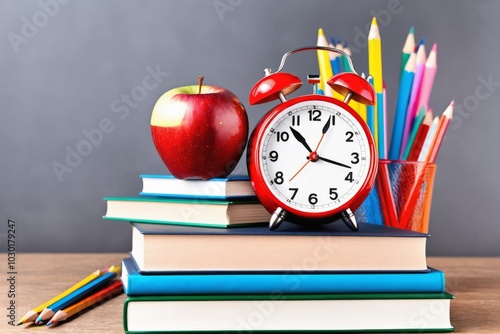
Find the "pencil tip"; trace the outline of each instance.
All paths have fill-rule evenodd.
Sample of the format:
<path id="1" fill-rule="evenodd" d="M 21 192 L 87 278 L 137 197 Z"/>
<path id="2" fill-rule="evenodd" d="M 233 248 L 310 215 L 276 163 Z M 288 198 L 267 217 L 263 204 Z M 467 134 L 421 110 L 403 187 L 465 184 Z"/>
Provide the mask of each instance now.
<path id="1" fill-rule="evenodd" d="M 419 43 L 419 45 L 424 45 L 425 43 L 425 39 L 426 38 L 422 37 Z"/>
<path id="2" fill-rule="evenodd" d="M 377 17 L 373 17 L 371 23 L 372 25 L 377 26 L 378 26 L 378 24 L 376 18 Z"/>
<path id="3" fill-rule="evenodd" d="M 50 321 L 45 325 L 47 326 L 51 326 L 52 324 L 52 322 Z"/>
<path id="4" fill-rule="evenodd" d="M 434 43 L 432 48 L 431 51 L 437 52 L 437 43 Z"/>
<path id="5" fill-rule="evenodd" d="M 324 32 L 322 28 L 319 28 L 318 31 L 318 35 L 324 35 Z"/>
<path id="6" fill-rule="evenodd" d="M 409 34 L 414 34 L 414 26 L 411 26 L 409 30 Z"/>
<path id="7" fill-rule="evenodd" d="M 455 102 L 454 101 L 453 99 L 450 104 L 450 106 L 454 107 Z"/>

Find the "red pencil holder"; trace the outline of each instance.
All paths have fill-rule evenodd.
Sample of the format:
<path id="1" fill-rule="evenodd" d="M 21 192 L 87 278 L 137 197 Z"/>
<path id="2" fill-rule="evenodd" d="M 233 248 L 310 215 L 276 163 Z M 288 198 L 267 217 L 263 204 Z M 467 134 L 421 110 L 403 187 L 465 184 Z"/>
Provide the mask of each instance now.
<path id="1" fill-rule="evenodd" d="M 357 220 L 370 223 L 384 225 L 426 233 L 428 233 L 434 181 L 437 165 L 422 162 L 406 161 L 380 160 L 378 172 L 375 186 L 367 198 L 361 206 L 356 212 Z"/>

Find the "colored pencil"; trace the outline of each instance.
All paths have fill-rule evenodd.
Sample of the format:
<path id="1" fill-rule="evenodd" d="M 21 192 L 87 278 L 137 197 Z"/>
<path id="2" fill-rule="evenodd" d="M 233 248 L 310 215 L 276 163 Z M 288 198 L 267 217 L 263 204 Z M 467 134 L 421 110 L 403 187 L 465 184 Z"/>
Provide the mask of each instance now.
<path id="1" fill-rule="evenodd" d="M 350 67 L 346 56 L 342 55 L 341 57 L 342 65 L 343 72 L 352 72 L 352 70 Z M 343 49 L 343 50 L 349 57 L 353 55 L 352 54 L 347 42 L 344 42 Z"/>
<path id="2" fill-rule="evenodd" d="M 387 98 L 386 100 L 387 95 L 386 84 L 384 80 L 383 87 L 383 100 L 382 98 L 383 104 L 383 122 L 384 138 L 389 138 L 387 130 L 388 130 L 387 121 Z M 384 140 L 383 144 L 383 152 L 382 156 L 387 158 L 388 146 L 388 140 Z"/>
<path id="3" fill-rule="evenodd" d="M 70 294 L 95 279 L 101 274 L 101 270 L 96 270 L 76 284 L 54 297 L 48 301 L 42 304 L 27 312 L 20 320 L 17 325 L 23 324 L 24 323 L 31 322 L 35 321 L 38 317 L 40 312 L 41 312 L 47 307 L 51 305 Z"/>
<path id="4" fill-rule="evenodd" d="M 116 276 L 116 272 L 108 272 L 91 281 L 85 285 L 74 291 L 63 298 L 48 306 L 42 311 L 34 323 L 40 324 L 44 321 L 49 319 L 58 311 L 65 308 L 83 298 L 111 280 L 113 278 Z"/>
<path id="5" fill-rule="evenodd" d="M 367 124 L 370 130 L 373 137 L 375 138 L 375 109 L 373 105 L 368 105 L 366 106 L 367 118 Z M 368 81 L 373 85 L 373 78 L 370 77 Z"/>
<path id="6" fill-rule="evenodd" d="M 123 292 L 123 288 L 122 283 L 120 279 L 114 281 L 111 285 L 95 293 L 81 301 L 66 308 L 62 310 L 57 311 L 47 324 L 47 326 L 50 326 L 66 320 L 72 316 L 94 305 L 103 300 L 114 296 Z"/>
<path id="7" fill-rule="evenodd" d="M 426 158 L 430 149 L 432 141 L 437 130 L 439 122 L 439 117 L 437 116 L 435 117 L 434 117 L 433 121 L 430 126 L 426 136 L 422 147 L 419 155 L 417 161 L 425 161 Z"/>
<path id="8" fill-rule="evenodd" d="M 421 89 L 417 109 L 423 106 L 428 108 L 428 103 L 432 89 L 437 68 L 437 44 L 434 44 L 430 52 L 425 64 L 425 68 L 422 80 Z"/>
<path id="9" fill-rule="evenodd" d="M 420 125 L 416 134 L 413 142 L 411 146 L 408 151 L 408 155 L 405 160 L 413 161 L 417 161 L 423 146 L 428 132 L 433 121 L 432 116 L 432 111 L 430 110 L 423 113 L 425 116 Z M 422 106 L 422 112 L 424 110 Z"/>
<path id="10" fill-rule="evenodd" d="M 379 195 L 381 202 L 382 211 L 384 215 L 384 221 L 385 225 L 394 227 L 398 227 L 398 220 L 396 208 L 394 200 L 394 196 L 392 190 L 388 168 L 388 164 L 382 162 L 379 166 L 377 178 L 377 184 Z"/>
<path id="11" fill-rule="evenodd" d="M 400 79 L 402 75 L 407 62 L 412 52 L 413 54 L 415 46 L 414 30 L 414 26 L 410 27 L 409 32 L 406 38 L 402 51 L 402 56 L 400 70 Z"/>
<path id="12" fill-rule="evenodd" d="M 427 113 L 424 107 L 422 107 L 414 120 L 411 133 L 410 134 L 405 150 L 402 157 L 402 160 L 408 160 L 409 155 L 420 127 L 423 122 L 424 118 L 426 117 Z M 430 121 L 428 122 L 432 122 L 432 112 L 430 112 Z"/>
<path id="13" fill-rule="evenodd" d="M 324 95 L 327 96 L 333 97 L 333 91 L 331 87 L 326 82 L 333 76 L 329 55 L 330 51 L 317 50 L 317 54 L 320 77 L 319 89 L 322 90 Z M 317 46 L 328 47 L 328 42 L 325 36 L 322 28 L 319 28 L 318 33 L 317 42 Z"/>
<path id="14" fill-rule="evenodd" d="M 419 109 L 417 109 L 417 104 L 419 99 L 420 91 L 421 84 L 425 66 L 426 59 L 425 46 L 423 40 L 422 40 L 418 48 L 417 52 L 415 69 L 415 73 L 413 83 L 411 89 L 411 93 L 406 114 L 405 127 L 404 127 L 401 150 L 402 150 L 401 155 L 403 155 L 403 152 L 407 145 L 411 130 L 413 121 Z"/>
<path id="15" fill-rule="evenodd" d="M 454 105 L 454 101 L 452 101 L 443 113 L 442 117 L 440 119 L 440 123 L 438 124 L 436 133 L 431 143 L 430 149 L 428 154 L 426 158 L 426 162 L 430 163 L 434 163 L 442 143 L 448 127 L 451 120 L 453 116 Z"/>
<path id="16" fill-rule="evenodd" d="M 391 142 L 389 150 L 389 159 L 394 160 L 399 160 L 400 156 L 404 127 L 405 125 L 406 113 L 411 92 L 411 89 L 415 72 L 416 54 L 412 53 L 405 67 L 401 80 L 398 97 L 391 139 Z"/>
<path id="17" fill-rule="evenodd" d="M 434 163 L 449 124 L 453 116 L 454 103 L 453 100 L 443 113 L 438 125 L 436 127 L 435 135 L 432 135 L 432 141 L 430 150 L 425 156 L 424 160 L 426 164 L 430 163 Z M 420 190 L 422 187 L 425 177 L 425 168 L 422 168 L 417 178 L 417 182 L 414 183 L 409 194 L 410 194 L 402 212 L 400 222 L 402 226 L 408 227 L 415 206 L 419 197 Z"/>
<path id="18" fill-rule="evenodd" d="M 367 120 L 367 106 L 365 104 L 359 103 L 358 104 L 358 113 L 360 116 L 365 122 L 366 124 Z"/>
<path id="19" fill-rule="evenodd" d="M 373 77 L 373 84 L 377 97 L 374 107 L 375 113 L 374 124 L 375 130 L 374 139 L 381 158 L 385 158 L 383 153 L 385 144 L 384 131 L 382 128 L 384 123 L 382 119 L 377 119 L 383 115 L 383 86 L 382 63 L 382 56 L 381 39 L 376 18 L 373 16 L 368 36 L 368 64 L 369 72 Z"/>
<path id="20" fill-rule="evenodd" d="M 340 65 L 340 61 L 339 63 L 340 58 L 340 54 L 333 52 L 329 52 L 329 56 L 333 74 L 337 74 L 341 72 Z M 335 48 L 335 42 L 333 38 L 331 38 L 330 41 L 329 46 L 333 48 Z"/>
<path id="21" fill-rule="evenodd" d="M 343 55 L 339 55 L 338 59 L 339 63 L 339 66 L 340 72 L 344 72 L 346 70 L 343 67 L 344 64 L 343 63 L 342 59 Z M 334 43 L 336 49 L 344 51 L 344 47 L 342 42 L 340 38 L 335 44 Z"/>

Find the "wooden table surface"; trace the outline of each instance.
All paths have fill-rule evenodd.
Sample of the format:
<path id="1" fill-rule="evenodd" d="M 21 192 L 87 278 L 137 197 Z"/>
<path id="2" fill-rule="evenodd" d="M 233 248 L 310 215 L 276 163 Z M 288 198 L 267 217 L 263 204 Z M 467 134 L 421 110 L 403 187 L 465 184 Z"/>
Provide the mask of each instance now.
<path id="1" fill-rule="evenodd" d="M 451 321 L 456 333 L 500 333 L 500 258 L 428 258 L 428 264 L 445 272 L 447 290 L 456 296 L 451 305 Z M 28 310 L 41 304 L 58 294 L 96 269 L 119 264 L 127 254 L 48 254 L 17 254 L 16 263 L 17 271 L 15 289 L 16 316 L 19 320 Z M 124 293 L 88 311 L 57 327 L 48 328 L 44 326 L 24 325 L 13 327 L 8 325 L 8 308 L 10 300 L 7 295 L 9 290 L 7 270 L 5 270 L 0 286 L 0 305 L 1 313 L 0 333 L 90 333 L 94 334 L 123 333 L 122 320 L 122 307 L 125 297 Z"/>

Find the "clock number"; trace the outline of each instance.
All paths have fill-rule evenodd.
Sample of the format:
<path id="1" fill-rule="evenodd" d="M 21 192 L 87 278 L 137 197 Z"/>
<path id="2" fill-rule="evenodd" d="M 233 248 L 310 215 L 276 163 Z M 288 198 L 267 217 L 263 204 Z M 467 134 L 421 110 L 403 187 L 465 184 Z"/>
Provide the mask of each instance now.
<path id="1" fill-rule="evenodd" d="M 353 172 L 349 172 L 345 178 L 345 180 L 351 182 L 351 184 L 354 180 L 353 179 Z"/>
<path id="2" fill-rule="evenodd" d="M 275 151 L 271 151 L 269 154 L 270 161 L 275 162 L 278 160 L 278 152 Z"/>
<path id="3" fill-rule="evenodd" d="M 289 188 L 289 190 L 293 192 L 292 196 L 289 198 L 292 200 L 294 199 L 298 191 L 298 188 Z"/>
<path id="4" fill-rule="evenodd" d="M 331 125 L 334 126 L 335 124 L 335 115 L 331 115 Z"/>
<path id="5" fill-rule="evenodd" d="M 346 135 L 347 137 L 346 142 L 353 142 L 353 139 L 354 133 L 350 131 L 348 131 L 347 133 L 346 131 Z"/>
<path id="6" fill-rule="evenodd" d="M 356 164 L 358 164 L 360 160 L 359 158 L 359 154 L 357 152 L 353 152 L 354 153 L 351 153 L 352 158 L 353 156 L 353 160 L 351 160 L 351 163 Z"/>
<path id="7" fill-rule="evenodd" d="M 283 184 L 284 181 L 283 176 L 283 172 L 279 171 L 275 173 L 274 183 L 275 183 L 279 185 Z"/>
<path id="8" fill-rule="evenodd" d="M 317 194 L 313 193 L 311 193 L 308 198 L 308 200 L 311 205 L 315 205 L 318 201 Z"/>
<path id="9" fill-rule="evenodd" d="M 295 126 L 300 126 L 300 115 L 293 115 L 292 118 L 292 125 Z"/>
<path id="10" fill-rule="evenodd" d="M 331 188 L 329 189 L 330 195 L 330 199 L 333 200 L 337 200 L 338 198 L 337 188 Z"/>
<path id="11" fill-rule="evenodd" d="M 278 132 L 280 131 L 276 132 L 277 136 L 277 142 L 281 141 L 285 142 L 288 141 L 289 137 L 289 136 L 288 132 Z"/>
<path id="12" fill-rule="evenodd" d="M 316 109 L 312 110 L 310 110 L 308 111 L 309 115 L 309 121 L 321 121 L 321 111 Z"/>

